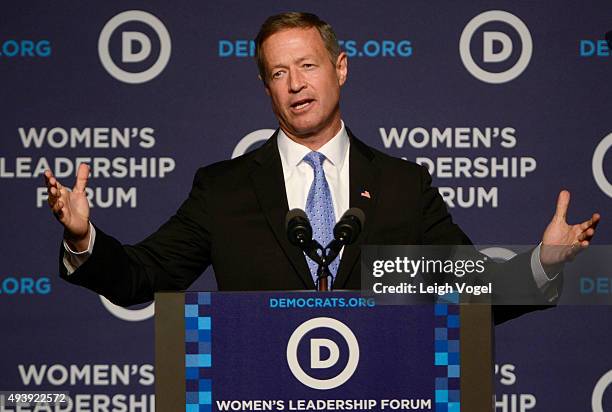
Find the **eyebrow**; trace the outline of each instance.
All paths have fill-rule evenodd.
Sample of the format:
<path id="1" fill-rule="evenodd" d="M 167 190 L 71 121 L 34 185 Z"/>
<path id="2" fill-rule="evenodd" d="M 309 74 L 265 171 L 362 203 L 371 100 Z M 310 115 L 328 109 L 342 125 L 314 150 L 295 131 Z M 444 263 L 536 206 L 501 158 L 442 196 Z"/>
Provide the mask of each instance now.
<path id="1" fill-rule="evenodd" d="M 315 56 L 313 55 L 308 55 L 303 57 L 302 57 L 298 59 L 297 58 L 297 63 L 304 62 L 302 61 L 307 60 L 315 58 Z"/>
<path id="2" fill-rule="evenodd" d="M 301 57 L 296 60 L 295 63 L 299 64 L 306 60 L 313 59 L 315 58 L 315 55 L 307 55 L 302 57 Z M 278 63 L 280 64 L 272 65 L 270 66 L 270 70 L 273 70 L 279 68 L 283 68 L 287 66 L 283 64 Z"/>

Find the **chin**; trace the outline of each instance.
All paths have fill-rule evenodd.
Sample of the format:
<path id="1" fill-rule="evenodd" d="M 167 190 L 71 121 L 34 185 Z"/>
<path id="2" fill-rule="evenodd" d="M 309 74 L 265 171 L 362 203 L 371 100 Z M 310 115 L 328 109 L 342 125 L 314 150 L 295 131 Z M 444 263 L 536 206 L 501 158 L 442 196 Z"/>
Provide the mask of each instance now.
<path id="1" fill-rule="evenodd" d="M 316 127 L 312 124 L 304 123 L 299 124 L 295 124 L 291 125 L 292 126 L 287 129 L 291 130 L 294 135 L 298 137 L 302 137 L 306 138 L 318 132 L 321 129 Z"/>

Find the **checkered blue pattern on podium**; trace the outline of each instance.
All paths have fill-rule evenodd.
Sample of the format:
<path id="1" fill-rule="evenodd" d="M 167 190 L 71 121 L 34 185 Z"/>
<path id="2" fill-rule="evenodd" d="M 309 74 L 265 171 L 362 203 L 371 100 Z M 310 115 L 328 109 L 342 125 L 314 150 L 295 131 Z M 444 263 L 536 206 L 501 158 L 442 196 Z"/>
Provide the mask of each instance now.
<path id="1" fill-rule="evenodd" d="M 434 364 L 436 368 L 435 393 L 435 412 L 460 412 L 460 339 L 459 295 L 455 293 L 439 298 L 435 306 L 435 324 L 434 337 L 435 353 Z"/>
<path id="2" fill-rule="evenodd" d="M 206 370 L 212 366 L 212 350 L 211 346 L 212 340 L 212 320 L 210 314 L 211 293 L 207 292 L 190 292 L 185 294 L 185 352 L 186 412 L 212 412 L 212 380 L 204 377 Z"/>

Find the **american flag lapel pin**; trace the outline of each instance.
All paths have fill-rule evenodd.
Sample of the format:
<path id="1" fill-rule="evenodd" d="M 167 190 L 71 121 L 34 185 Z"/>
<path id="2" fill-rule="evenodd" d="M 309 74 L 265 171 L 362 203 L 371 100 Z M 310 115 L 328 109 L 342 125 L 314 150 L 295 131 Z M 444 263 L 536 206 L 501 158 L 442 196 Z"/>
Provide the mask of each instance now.
<path id="1" fill-rule="evenodd" d="M 367 198 L 367 199 L 371 199 L 371 196 L 369 191 L 367 190 L 365 190 L 360 193 L 361 196 Z"/>

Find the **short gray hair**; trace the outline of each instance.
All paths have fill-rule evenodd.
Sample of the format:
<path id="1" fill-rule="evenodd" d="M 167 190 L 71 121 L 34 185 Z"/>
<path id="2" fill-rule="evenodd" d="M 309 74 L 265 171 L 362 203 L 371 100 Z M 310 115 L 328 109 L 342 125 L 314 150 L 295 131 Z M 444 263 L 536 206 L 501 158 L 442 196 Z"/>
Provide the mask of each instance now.
<path id="1" fill-rule="evenodd" d="M 271 16 L 263 23 L 259 31 L 255 40 L 256 50 L 255 56 L 260 76 L 262 80 L 266 83 L 266 69 L 262 49 L 263 42 L 272 35 L 283 30 L 294 28 L 299 28 L 306 29 L 314 27 L 318 30 L 328 52 L 333 65 L 335 65 L 338 57 L 341 51 L 336 35 L 331 26 L 316 15 L 311 13 L 299 12 L 287 12 Z"/>

